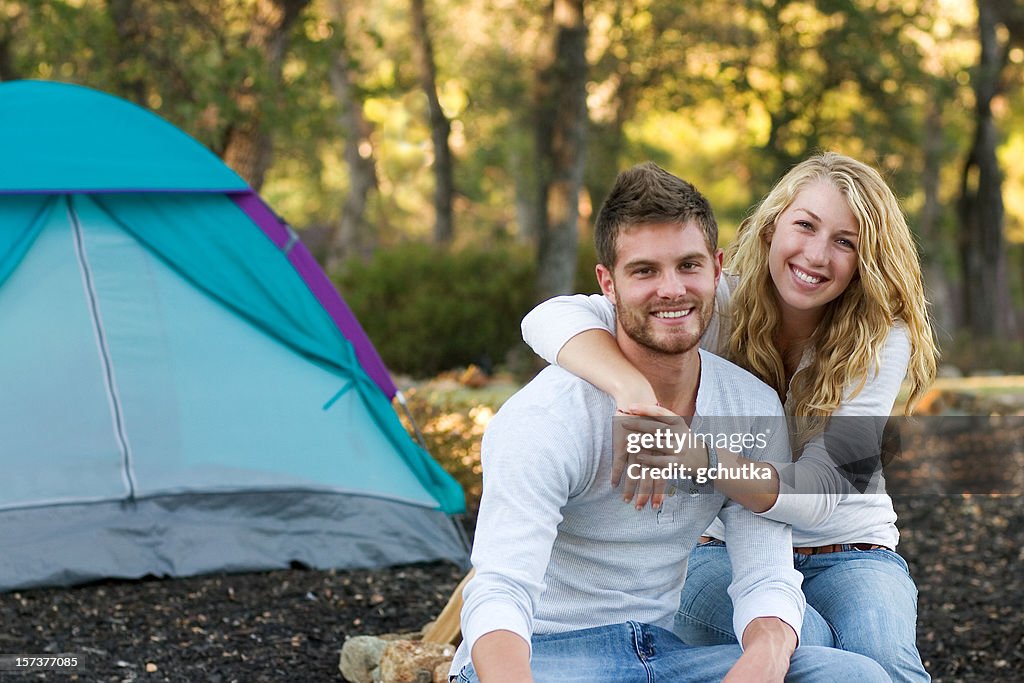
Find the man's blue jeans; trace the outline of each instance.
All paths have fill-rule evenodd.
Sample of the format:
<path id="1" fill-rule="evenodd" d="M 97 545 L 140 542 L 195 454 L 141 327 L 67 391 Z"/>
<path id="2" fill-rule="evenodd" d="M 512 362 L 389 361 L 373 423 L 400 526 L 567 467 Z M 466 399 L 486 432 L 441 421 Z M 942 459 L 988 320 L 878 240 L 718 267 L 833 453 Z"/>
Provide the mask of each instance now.
<path id="1" fill-rule="evenodd" d="M 705 683 L 721 680 L 742 653 L 738 645 L 699 647 L 686 645 L 670 631 L 634 621 L 565 633 L 535 636 L 532 640 L 531 669 L 536 683 Z M 786 681 L 792 683 L 855 681 L 859 683 L 888 683 L 889 679 L 878 665 L 864 657 L 832 648 L 802 647 L 794 654 Z M 459 683 L 479 683 L 472 665 L 467 665 L 458 676 Z"/>
<path id="2" fill-rule="evenodd" d="M 853 550 L 815 555 L 794 554 L 794 567 L 803 574 L 803 588 L 808 604 L 801 633 L 801 647 L 810 645 L 832 647 L 864 655 L 878 662 L 894 681 L 920 683 L 930 681 L 916 646 L 917 590 L 904 560 L 895 552 L 883 549 Z M 727 592 L 731 577 L 731 567 L 724 543 L 713 541 L 698 546 L 690 556 L 687 576 L 674 629 L 682 640 L 695 645 L 717 645 L 736 642 L 732 624 L 732 604 Z"/>

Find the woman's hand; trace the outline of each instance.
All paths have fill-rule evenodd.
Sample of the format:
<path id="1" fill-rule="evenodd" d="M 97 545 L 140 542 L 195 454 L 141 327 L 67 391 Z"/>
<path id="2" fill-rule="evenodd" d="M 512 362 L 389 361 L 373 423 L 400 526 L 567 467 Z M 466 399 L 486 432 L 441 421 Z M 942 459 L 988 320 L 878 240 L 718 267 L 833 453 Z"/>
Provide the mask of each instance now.
<path id="1" fill-rule="evenodd" d="M 632 404 L 625 410 L 620 409 L 614 420 L 613 431 L 614 454 L 611 475 L 612 487 L 618 487 L 621 482 L 624 502 L 634 501 L 636 509 L 641 509 L 650 501 L 654 509 L 660 508 L 664 501 L 665 491 L 678 476 L 663 478 L 657 475 L 673 464 L 679 474 L 694 474 L 697 469 L 708 467 L 708 453 L 701 440 L 693 438 L 686 420 L 678 415 L 658 405 Z"/>

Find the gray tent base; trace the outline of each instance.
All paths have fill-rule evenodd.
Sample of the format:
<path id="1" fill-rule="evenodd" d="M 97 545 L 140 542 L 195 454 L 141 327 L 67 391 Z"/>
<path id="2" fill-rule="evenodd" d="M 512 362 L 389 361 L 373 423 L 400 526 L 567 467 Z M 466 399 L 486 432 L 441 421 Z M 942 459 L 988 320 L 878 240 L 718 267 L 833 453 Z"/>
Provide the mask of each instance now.
<path id="1" fill-rule="evenodd" d="M 296 562 L 315 569 L 354 569 L 443 560 L 467 567 L 468 553 L 464 537 L 454 520 L 442 512 L 390 500 L 342 493 L 274 490 L 231 493 L 177 494 L 125 501 L 64 504 L 0 511 L 0 592 L 47 586 L 70 586 L 107 578 L 182 577 L 210 573 L 261 571 L 286 568 Z"/>

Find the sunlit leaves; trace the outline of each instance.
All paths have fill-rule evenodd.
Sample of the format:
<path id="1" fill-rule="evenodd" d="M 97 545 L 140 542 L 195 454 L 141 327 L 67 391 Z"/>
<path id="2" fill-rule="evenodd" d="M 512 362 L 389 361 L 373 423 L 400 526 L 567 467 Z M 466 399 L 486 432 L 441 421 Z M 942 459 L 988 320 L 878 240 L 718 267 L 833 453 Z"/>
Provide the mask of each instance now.
<path id="1" fill-rule="evenodd" d="M 937 139 L 941 150 L 940 199 L 944 211 L 951 211 L 961 163 L 970 141 L 971 69 L 977 58 L 976 6 L 967 0 L 676 0 L 587 0 L 590 122 L 586 179 L 589 206 L 597 206 L 618 169 L 649 157 L 694 180 L 712 196 L 726 234 L 780 172 L 814 148 L 829 146 L 880 165 L 912 213 L 922 207 L 923 142 Z M 419 90 L 411 56 L 407 0 L 313 0 L 291 34 L 280 87 L 266 81 L 263 58 L 248 46 L 256 0 L 0 0 L 0 76 L 57 79 L 87 84 L 145 104 L 221 153 L 227 131 L 241 119 L 238 92 L 251 92 L 273 134 L 275 159 L 263 190 L 274 205 L 298 226 L 336 222 L 349 183 L 341 152 L 348 132 L 341 128 L 327 73 L 341 39 L 347 40 L 366 116 L 375 126 L 369 143 L 377 159 L 381 185 L 372 216 L 392 241 L 427 236 L 431 199 L 431 151 L 425 101 Z M 468 243 L 517 236 L 535 170 L 530 91 L 543 21 L 544 0 L 431 0 L 439 96 L 452 125 L 451 146 L 457 158 L 458 222 Z M 1009 47 L 1005 92 L 994 104 L 1000 130 L 1009 234 L 1018 235 L 1024 222 L 1024 178 L 1019 170 L 1024 44 Z M 340 28 L 332 8 L 341 2 L 349 9 L 350 24 Z M 927 123 L 926 111 L 938 108 L 940 127 Z"/>

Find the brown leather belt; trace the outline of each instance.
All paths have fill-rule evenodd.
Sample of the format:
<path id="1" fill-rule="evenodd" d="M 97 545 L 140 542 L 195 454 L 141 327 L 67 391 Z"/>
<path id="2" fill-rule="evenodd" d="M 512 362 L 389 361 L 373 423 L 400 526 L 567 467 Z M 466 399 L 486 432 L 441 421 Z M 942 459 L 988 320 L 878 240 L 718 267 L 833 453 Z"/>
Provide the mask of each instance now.
<path id="1" fill-rule="evenodd" d="M 836 544 L 814 547 L 794 547 L 793 551 L 798 554 L 805 555 L 813 555 L 840 552 L 851 550 L 858 550 L 862 551 L 880 549 L 892 550 L 886 546 L 877 544 L 865 543 L 850 543 L 846 544 Z M 720 540 L 709 536 L 700 536 L 699 543 L 707 543 Z"/>
<path id="2" fill-rule="evenodd" d="M 880 549 L 891 550 L 884 545 L 865 543 L 849 543 L 847 544 L 833 544 L 824 546 L 812 547 L 794 547 L 793 552 L 803 555 L 813 555 L 856 550 L 862 551 Z"/>

